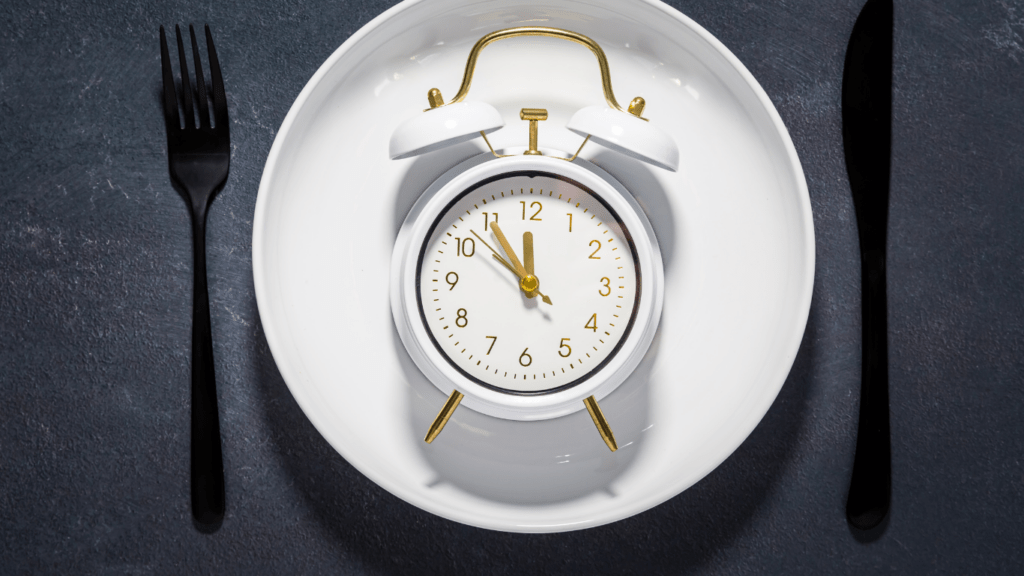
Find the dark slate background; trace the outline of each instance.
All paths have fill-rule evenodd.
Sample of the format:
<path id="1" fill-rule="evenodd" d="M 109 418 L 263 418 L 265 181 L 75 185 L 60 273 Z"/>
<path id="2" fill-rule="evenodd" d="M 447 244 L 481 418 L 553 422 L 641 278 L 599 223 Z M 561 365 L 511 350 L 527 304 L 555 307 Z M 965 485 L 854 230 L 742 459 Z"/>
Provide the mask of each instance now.
<path id="1" fill-rule="evenodd" d="M 870 534 L 851 531 L 843 513 L 854 448 L 860 371 L 859 267 L 856 228 L 841 147 L 840 90 L 845 44 L 861 4 L 860 0 L 677 0 L 670 2 L 723 41 L 761 82 L 789 128 L 807 175 L 817 236 L 817 271 L 809 323 L 792 374 L 765 419 L 734 455 L 698 485 L 651 511 L 609 526 L 561 535 L 513 535 L 470 528 L 429 515 L 391 496 L 354 470 L 316 432 L 287 391 L 268 350 L 254 299 L 250 247 L 255 197 L 265 158 L 289 106 L 314 71 L 350 35 L 392 4 L 388 0 L 167 2 L 2 2 L 0 9 L 0 573 L 476 573 L 829 574 L 852 573 L 1020 573 L 1024 538 L 1024 425 L 1020 419 L 1024 369 L 1024 161 L 1024 1 L 896 0 L 893 159 L 889 265 L 893 497 L 890 521 Z M 188 497 L 191 240 L 186 205 L 169 184 L 160 101 L 158 25 L 211 23 L 223 66 L 232 115 L 232 172 L 209 217 L 208 262 L 227 487 L 227 516 L 219 533 L 203 535 L 192 524 Z"/>

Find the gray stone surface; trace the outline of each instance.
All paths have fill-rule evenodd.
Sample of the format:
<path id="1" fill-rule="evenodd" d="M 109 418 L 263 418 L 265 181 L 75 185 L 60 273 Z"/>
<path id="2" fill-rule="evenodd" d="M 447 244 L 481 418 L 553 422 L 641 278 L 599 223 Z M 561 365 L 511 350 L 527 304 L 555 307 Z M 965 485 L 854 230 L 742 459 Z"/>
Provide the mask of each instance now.
<path id="1" fill-rule="evenodd" d="M 896 5 L 894 143 L 889 258 L 893 505 L 886 527 L 871 534 L 853 534 L 842 515 L 855 439 L 859 378 L 859 268 L 856 230 L 841 147 L 840 86 L 845 46 L 860 0 L 672 1 L 734 51 L 766 89 L 792 134 L 809 184 L 817 236 L 817 273 L 809 325 L 791 376 L 766 418 L 733 456 L 695 487 L 651 511 L 609 526 L 563 535 L 512 535 L 470 528 L 431 516 L 391 496 L 354 470 L 316 432 L 289 394 L 268 351 L 253 294 L 250 245 L 254 204 L 263 163 L 286 111 L 309 77 L 339 44 L 392 3 L 373 0 L 245 2 L 3 2 L 0 11 L 0 573 L 488 573 L 720 573 L 1020 573 L 1024 538 L 1024 424 L 1020 418 L 1024 369 L 1024 161 L 1024 1 L 897 1 Z M 169 184 L 160 103 L 158 25 L 211 23 L 226 74 L 234 151 L 231 174 L 209 217 L 208 260 L 229 511 L 220 532 L 207 536 L 193 529 L 188 502 L 188 399 L 191 297 L 191 241 L 185 204 Z"/>

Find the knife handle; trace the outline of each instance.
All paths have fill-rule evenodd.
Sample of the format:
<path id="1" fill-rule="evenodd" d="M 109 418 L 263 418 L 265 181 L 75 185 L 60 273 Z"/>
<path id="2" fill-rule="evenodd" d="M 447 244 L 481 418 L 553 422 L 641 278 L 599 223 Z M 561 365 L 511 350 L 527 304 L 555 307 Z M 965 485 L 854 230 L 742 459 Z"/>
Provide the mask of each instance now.
<path id="1" fill-rule="evenodd" d="M 878 249 L 862 250 L 862 380 L 859 423 L 853 470 L 846 510 L 848 520 L 854 527 L 864 530 L 876 527 L 888 513 L 891 489 L 891 457 L 888 382 L 886 277 L 885 251 L 883 247 Z"/>

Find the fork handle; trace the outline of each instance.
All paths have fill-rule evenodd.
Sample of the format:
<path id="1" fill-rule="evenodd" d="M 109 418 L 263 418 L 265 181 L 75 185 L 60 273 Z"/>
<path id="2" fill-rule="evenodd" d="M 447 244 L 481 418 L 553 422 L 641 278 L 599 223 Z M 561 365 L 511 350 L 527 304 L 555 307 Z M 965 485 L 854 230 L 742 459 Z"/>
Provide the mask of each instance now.
<path id="1" fill-rule="evenodd" d="M 211 330 L 209 298 L 207 287 L 205 237 L 205 209 L 197 209 L 193 216 L 194 277 L 191 394 L 191 496 L 193 516 L 198 523 L 208 526 L 218 527 L 224 517 L 225 503 L 225 490 Z"/>

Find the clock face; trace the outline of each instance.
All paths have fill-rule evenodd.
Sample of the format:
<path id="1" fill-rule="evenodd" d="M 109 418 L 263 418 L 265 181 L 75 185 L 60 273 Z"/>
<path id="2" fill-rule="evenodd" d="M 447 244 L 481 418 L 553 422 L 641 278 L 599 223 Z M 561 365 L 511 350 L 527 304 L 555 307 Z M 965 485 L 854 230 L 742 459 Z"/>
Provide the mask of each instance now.
<path id="1" fill-rule="evenodd" d="M 451 365 L 476 384 L 508 394 L 531 395 L 558 392 L 584 382 L 616 354 L 633 326 L 641 291 L 641 272 L 633 239 L 617 214 L 595 192 L 570 179 L 542 171 L 510 172 L 484 180 L 460 194 L 440 213 L 420 250 L 417 274 L 419 310 L 434 345 Z"/>

